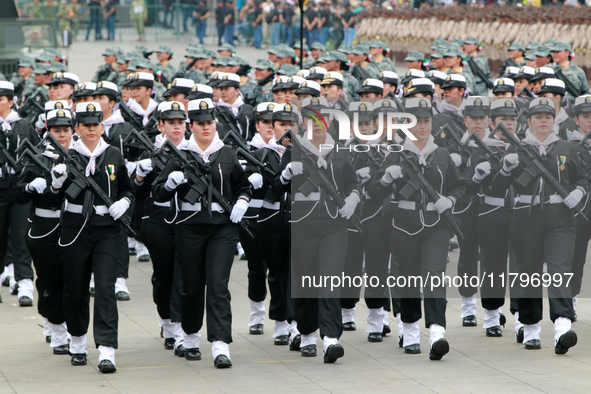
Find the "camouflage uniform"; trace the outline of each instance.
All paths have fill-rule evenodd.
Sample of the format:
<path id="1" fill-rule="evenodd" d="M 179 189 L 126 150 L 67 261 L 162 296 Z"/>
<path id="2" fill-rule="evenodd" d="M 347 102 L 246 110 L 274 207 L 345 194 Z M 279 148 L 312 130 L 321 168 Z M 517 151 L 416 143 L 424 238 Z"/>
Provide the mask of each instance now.
<path id="1" fill-rule="evenodd" d="M 349 96 L 350 97 L 354 97 L 356 94 L 357 90 L 359 90 L 360 84 L 359 86 L 359 81 L 348 72 L 344 71 L 342 72 L 343 78 L 343 87 L 345 95 Z"/>
<path id="2" fill-rule="evenodd" d="M 172 82 L 176 73 L 176 69 L 169 63 L 165 66 L 160 65 L 162 64 L 158 64 L 157 67 L 160 70 L 162 78 L 168 82 Z"/>
<path id="3" fill-rule="evenodd" d="M 389 58 L 385 57 L 384 57 L 382 61 L 383 62 L 378 63 L 373 59 L 369 62 L 372 64 L 376 67 L 381 71 L 389 71 L 396 72 L 396 68 L 393 62 Z"/>
<path id="4" fill-rule="evenodd" d="M 44 4 L 44 7 L 46 15 L 45 18 L 49 21 L 51 22 L 52 26 L 56 27 L 56 23 L 58 12 L 59 4 L 58 6 L 56 2 L 53 2 L 52 6 L 47 3 Z"/>
<path id="5" fill-rule="evenodd" d="M 97 70 L 94 77 L 91 81 L 96 83 L 100 81 L 109 81 L 115 83 L 117 83 L 118 76 L 118 72 L 109 64 L 102 64 Z"/>
<path id="6" fill-rule="evenodd" d="M 256 96 L 261 94 L 261 90 L 258 84 L 250 79 L 248 79 L 245 84 L 240 86 L 240 91 L 246 104 L 253 106 L 253 107 L 257 105 L 257 99 L 259 98 Z"/>
<path id="7" fill-rule="evenodd" d="M 484 96 L 488 96 L 488 88 L 485 80 L 484 82 L 477 73 L 472 71 L 468 62 L 465 70 L 469 70 L 473 76 L 475 89 L 473 91 L 474 95 Z M 487 78 L 489 82 L 493 83 L 492 82 L 488 61 L 484 55 L 480 54 L 473 58 L 476 65 L 480 68 Z M 467 59 L 472 58 L 472 55 L 466 54 Z"/>
<path id="8" fill-rule="evenodd" d="M 72 38 L 71 34 L 72 28 L 72 18 L 75 13 L 74 7 L 63 2 L 59 7 L 57 14 L 59 20 L 58 24 L 59 28 L 59 36 L 63 38 L 63 32 L 64 30 L 68 31 L 68 46 L 71 45 Z"/>
<path id="9" fill-rule="evenodd" d="M 304 61 L 302 65 L 303 69 L 308 69 L 316 66 L 317 65 L 317 61 L 311 56 Z"/>
<path id="10" fill-rule="evenodd" d="M 590 94 L 590 92 L 586 76 L 583 70 L 578 66 L 570 61 L 569 67 L 565 70 L 561 68 L 561 66 L 557 64 L 553 64 L 554 70 L 561 69 L 564 75 L 575 87 L 579 89 L 580 95 Z"/>
<path id="11" fill-rule="evenodd" d="M 32 18 L 36 18 L 43 19 L 44 17 L 44 8 L 43 4 L 40 2 L 36 4 L 35 3 L 31 3 L 27 6 L 26 10 L 26 14 L 30 16 Z"/>
<path id="12" fill-rule="evenodd" d="M 207 84 L 208 80 L 205 76 L 203 70 L 192 68 L 190 69 L 185 71 L 183 77 L 189 79 L 193 80 L 196 84 Z"/>

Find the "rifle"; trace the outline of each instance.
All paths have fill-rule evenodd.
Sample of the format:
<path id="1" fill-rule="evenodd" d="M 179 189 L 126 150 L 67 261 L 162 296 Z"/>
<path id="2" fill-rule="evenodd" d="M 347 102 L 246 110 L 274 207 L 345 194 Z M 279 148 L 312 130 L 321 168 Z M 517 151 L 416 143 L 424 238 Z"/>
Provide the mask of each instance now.
<path id="1" fill-rule="evenodd" d="M 233 129 L 229 129 L 221 141 L 226 144 L 230 144 L 234 151 L 236 151 L 238 147 L 247 152 L 250 152 L 250 147 L 246 144 L 245 140 L 241 137 L 239 133 L 234 132 Z"/>
<path id="2" fill-rule="evenodd" d="M 44 174 L 48 174 L 52 171 L 37 157 L 38 153 L 33 153 L 29 148 L 25 148 L 18 160 L 17 163 L 21 168 L 25 166 L 25 160 L 31 162 L 42 170 Z"/>
<path id="3" fill-rule="evenodd" d="M 402 160 L 401 162 L 406 173 L 411 178 L 408 182 L 399 192 L 401 197 L 406 200 L 410 200 L 415 193 L 420 190 L 424 190 L 429 200 L 436 202 L 441 196 L 430 184 L 424 175 L 420 166 L 411 159 L 407 153 L 404 150 L 400 152 Z M 447 209 L 440 215 L 443 215 L 453 227 L 457 235 L 464 240 L 464 236 L 460 229 L 461 221 L 452 213 L 451 209 Z M 424 205 L 426 206 L 427 201 L 424 201 Z"/>
<path id="4" fill-rule="evenodd" d="M 310 152 L 302 146 L 297 136 L 292 136 L 292 132 L 289 128 L 282 137 L 276 142 L 279 144 L 286 138 L 290 139 L 293 149 L 297 150 L 300 154 L 302 159 L 303 167 L 308 170 L 310 174 L 305 182 L 298 190 L 307 196 L 321 188 L 325 189 L 328 194 L 336 203 L 340 210 L 345 204 L 345 198 L 342 193 L 338 190 L 329 178 L 326 173 L 318 168 L 316 157 Z M 356 230 L 361 234 L 363 233 L 359 216 L 354 214 L 349 220 Z"/>
<path id="5" fill-rule="evenodd" d="M 536 97 L 530 89 L 526 86 L 519 92 L 518 97 L 528 98 L 532 98 Z"/>
<path id="6" fill-rule="evenodd" d="M 19 145 L 15 151 L 15 154 L 18 156 L 24 153 L 25 150 L 28 149 L 33 153 L 41 153 L 40 148 L 39 148 L 31 143 L 28 139 L 29 138 L 26 138 L 21 141 Z"/>
<path id="7" fill-rule="evenodd" d="M 179 69 L 173 76 L 173 80 L 176 78 L 183 78 L 186 74 L 188 69 L 189 71 L 195 65 L 198 60 L 198 58 L 193 58 L 193 60 L 187 65 L 186 69 Z"/>
<path id="8" fill-rule="evenodd" d="M 492 89 L 494 86 L 492 82 L 484 73 L 482 69 L 477 65 L 472 56 L 468 56 L 468 63 L 470 67 L 470 68 L 476 75 L 480 77 L 480 78 L 486 85 L 488 89 Z"/>
<path id="9" fill-rule="evenodd" d="M 569 195 L 569 191 L 552 175 L 544 165 L 544 161 L 537 151 L 524 145 L 505 127 L 502 122 L 495 128 L 494 133 L 499 132 L 504 136 L 506 141 L 516 148 L 517 152 L 526 165 L 524 170 L 514 182 L 525 188 L 530 185 L 533 180 L 540 177 L 546 182 L 553 186 L 561 197 L 565 198 Z M 581 202 L 574 208 L 585 220 L 589 220 L 583 212 L 583 205 Z M 541 210 L 543 208 L 544 202 L 540 199 Z M 532 203 L 529 210 L 531 214 Z M 532 194 L 532 199 L 535 197 Z"/>
<path id="10" fill-rule="evenodd" d="M 587 143 L 591 138 L 591 131 L 585 135 L 585 136 L 578 144 L 579 147 L 583 148 L 587 151 L 591 151 L 589 144 Z M 587 174 L 591 174 L 591 161 L 590 159 L 588 163 L 583 157 L 584 156 L 580 156 L 580 161 L 582 165 L 583 169 Z"/>
<path id="11" fill-rule="evenodd" d="M 253 155 L 249 152 L 240 147 L 238 147 L 235 152 L 238 155 L 242 156 L 247 162 L 256 167 L 258 172 L 262 174 L 266 173 L 274 178 L 276 176 L 276 172 L 272 170 L 264 161 L 265 155 L 266 157 L 267 150 L 264 151 L 262 160 L 260 161 Z"/>
<path id="12" fill-rule="evenodd" d="M 42 94 L 42 89 L 38 89 L 37 91 L 27 98 L 26 98 L 24 103 L 18 111 L 21 118 L 24 118 L 36 120 L 40 114 L 45 113 L 45 109 L 44 106 L 47 100 Z"/>
<path id="13" fill-rule="evenodd" d="M 70 155 L 58 142 L 51 133 L 47 133 L 44 141 L 48 142 L 64 160 L 67 167 L 68 177 L 72 182 L 65 192 L 66 196 L 73 200 L 86 188 L 90 188 L 108 208 L 112 206 L 114 202 L 95 181 L 92 177 L 85 176 L 85 168 L 88 163 L 82 163 Z M 131 236 L 137 235 L 131 226 L 131 219 L 125 213 L 119 220 L 128 231 Z M 80 156 L 81 161 L 85 161 L 84 157 Z"/>
<path id="14" fill-rule="evenodd" d="M 127 146 L 131 146 L 139 148 L 147 151 L 152 162 L 153 170 L 156 174 L 160 174 L 165 167 L 168 160 L 164 161 L 163 158 L 163 153 L 162 149 L 156 149 L 152 142 L 145 134 L 134 129 L 132 129 L 130 133 L 122 142 Z"/>
<path id="15" fill-rule="evenodd" d="M 363 151 L 362 157 L 368 157 L 370 162 L 369 165 L 370 167 L 376 170 L 380 168 L 385 159 L 385 153 L 380 149 L 373 149 L 371 148 L 367 151 Z M 353 144 L 364 145 L 356 135 L 346 144 L 349 146 Z M 377 147 L 381 146 L 386 139 L 388 135 L 384 135 L 377 143 L 375 146 Z"/>
<path id="16" fill-rule="evenodd" d="M 172 157 L 178 159 L 181 164 L 185 178 L 189 187 L 189 191 L 185 194 L 184 198 L 189 204 L 194 204 L 205 194 L 211 193 L 211 195 L 219 204 L 227 215 L 231 214 L 233 206 L 216 188 L 212 186 L 200 169 L 199 164 L 196 160 L 189 160 L 183 156 L 170 140 L 166 140 L 161 149 L 165 149 L 170 153 Z M 248 223 L 244 218 L 238 223 L 250 237 L 254 239 L 253 235 L 248 228 Z"/>
<path id="17" fill-rule="evenodd" d="M 139 130 L 143 130 L 144 128 L 143 122 L 138 119 L 136 114 L 128 107 L 121 97 L 117 97 L 117 102 L 123 118 L 128 123 L 134 128 Z"/>
<path id="18" fill-rule="evenodd" d="M 485 161 L 488 161 L 491 165 L 491 173 L 498 171 L 502 165 L 502 161 L 497 154 L 495 154 L 489 146 L 484 143 L 484 142 L 476 132 L 472 132 L 468 138 L 464 143 L 465 147 L 469 145 L 470 141 L 472 141 L 481 149 L 485 152 Z"/>
<path id="19" fill-rule="evenodd" d="M 458 150 L 458 154 L 459 154 L 462 160 L 462 164 L 467 163 L 471 155 L 467 144 L 462 143 L 462 138 L 456 130 L 447 123 L 441 130 L 440 134 L 445 131 L 450 136 L 453 143 Z"/>
<path id="20" fill-rule="evenodd" d="M 6 147 L 6 143 L 5 139 L 0 138 L 0 163 L 4 164 L 8 164 L 15 172 L 16 173 L 19 168 L 19 166 L 17 162 L 14 158 L 10 153 Z"/>
<path id="21" fill-rule="evenodd" d="M 563 69 L 559 66 L 555 68 L 555 73 L 556 77 L 564 82 L 567 91 L 571 96 L 571 97 L 575 98 L 581 95 L 580 90 L 563 74 L 562 70 Z"/>
<path id="22" fill-rule="evenodd" d="M 362 68 L 359 64 L 355 64 L 352 68 L 351 73 L 351 75 L 357 79 L 360 83 L 363 83 L 363 81 L 369 78 L 371 78 L 370 74 Z"/>

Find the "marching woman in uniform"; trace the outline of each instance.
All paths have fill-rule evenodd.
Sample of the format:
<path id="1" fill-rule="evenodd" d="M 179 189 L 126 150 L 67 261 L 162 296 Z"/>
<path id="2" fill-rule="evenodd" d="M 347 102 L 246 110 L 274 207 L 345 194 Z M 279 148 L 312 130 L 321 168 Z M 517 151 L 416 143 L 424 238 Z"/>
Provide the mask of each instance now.
<path id="1" fill-rule="evenodd" d="M 38 303 L 39 313 L 49 321 L 52 333 L 50 346 L 53 350 L 53 354 L 69 354 L 67 331 L 63 308 L 63 277 L 64 273 L 60 247 L 58 243 L 60 232 L 60 209 L 51 207 L 44 199 L 44 194 L 48 191 L 47 184 L 50 174 L 46 173 L 34 163 L 30 162 L 24 168 L 19 177 L 18 181 L 13 189 L 18 202 L 22 204 L 32 202 L 31 219 L 30 229 L 26 238 L 27 246 L 31 255 L 37 276 L 36 286 L 40 297 Z M 48 111 L 46 123 L 48 130 L 64 149 L 69 149 L 71 141 L 75 122 L 70 111 L 66 109 Z M 46 167 L 51 168 L 59 157 L 50 148 L 41 155 L 36 155 Z"/>
<path id="2" fill-rule="evenodd" d="M 114 290 L 118 271 L 121 228 L 117 220 L 122 217 L 134 200 L 132 188 L 123 157 L 120 151 L 106 143 L 101 137 L 104 127 L 101 122 L 103 115 L 98 102 L 77 103 L 76 110 L 76 131 L 80 138 L 68 152 L 73 159 L 85 165 L 85 177 L 92 177 L 105 193 L 115 202 L 108 208 L 90 188 L 85 188 L 73 199 L 65 193 L 73 182 L 68 176 L 69 171 L 66 164 L 58 164 L 52 170 L 51 190 L 45 195 L 51 207 L 60 207 L 65 200 L 59 244 L 62 248 L 64 267 L 64 309 L 68 331 L 72 337 L 70 347 L 71 365 L 87 365 L 87 342 L 86 335 L 89 323 L 89 282 L 92 271 L 95 281 L 94 320 L 93 328 L 95 343 L 99 351 L 99 370 L 103 373 L 115 372 L 115 350 L 118 346 L 117 333 L 118 319 L 117 302 Z"/>
<path id="3" fill-rule="evenodd" d="M 436 201 L 429 201 L 423 189 L 415 191 L 410 200 L 403 200 L 398 192 L 409 182 L 399 153 L 387 156 L 380 170 L 374 177 L 369 189 L 370 198 L 381 200 L 393 192 L 399 207 L 393 217 L 390 244 L 398 263 L 398 278 L 409 278 L 413 276 L 431 277 L 440 276 L 445 272 L 447 251 L 449 246 L 450 232 L 446 219 L 441 216 L 445 210 L 450 210 L 463 194 L 465 181 L 459 173 L 447 150 L 436 145 L 431 135 L 432 125 L 432 109 L 429 99 L 413 98 L 406 101 L 406 111 L 417 117 L 417 125 L 408 129 L 417 140 L 413 141 L 408 136 L 403 145 L 407 155 L 420 166 L 426 179 L 440 196 Z M 440 360 L 449 350 L 449 345 L 444 336 L 446 324 L 445 312 L 446 308 L 445 285 L 433 286 L 424 284 L 425 326 L 430 330 L 430 360 Z M 403 322 L 403 345 L 406 353 L 415 354 L 420 353 L 420 330 L 418 321 L 421 317 L 421 303 L 419 286 L 407 283 L 401 291 L 401 318 Z"/>
<path id="4" fill-rule="evenodd" d="M 302 283 L 305 276 L 342 275 L 347 248 L 347 221 L 353 214 L 360 201 L 359 185 L 351 161 L 344 152 L 326 148 L 330 146 L 335 147 L 336 143 L 327 132 L 330 123 L 327 118 L 325 128 L 312 120 L 312 115 L 329 106 L 326 98 L 308 98 L 303 100 L 304 126 L 312 121 L 313 129 L 310 141 L 306 135 L 300 138 L 295 132 L 291 138 L 299 138 L 305 153 L 292 149 L 292 162 L 282 171 L 281 182 L 287 184 L 291 182 L 292 196 L 292 292 L 296 290 L 295 301 L 297 326 L 301 336 L 301 354 L 305 357 L 313 357 L 317 355 L 316 345 L 318 329 L 323 340 L 324 363 L 333 363 L 344 355 L 344 348 L 337 342 L 342 333 L 342 322 L 340 304 L 340 289 L 330 290 L 330 288 L 311 289 Z M 310 171 L 324 171 L 332 184 L 345 198 L 345 205 L 340 208 L 327 192 L 326 186 L 321 185 L 310 192 L 306 194 L 307 177 Z M 318 168 L 308 168 L 302 165 L 302 154 L 313 156 L 314 165 Z M 290 109 L 292 104 L 285 104 L 285 109 Z"/>
<path id="5" fill-rule="evenodd" d="M 178 264 L 175 258 L 174 240 L 175 236 L 175 224 L 173 219 L 174 213 L 171 209 L 171 202 L 155 202 L 150 195 L 152 185 L 157 176 L 154 171 L 152 159 L 145 154 L 137 163 L 134 184 L 137 201 L 145 201 L 145 214 L 148 218 L 142 229 L 149 249 L 153 267 L 152 283 L 153 287 L 153 296 L 160 319 L 160 325 L 164 339 L 164 347 L 169 350 L 174 349 L 176 355 L 184 357 L 183 336 L 181 325 L 181 315 L 180 296 L 182 285 L 182 278 Z M 181 102 L 168 101 L 159 104 L 158 109 L 160 115 L 159 127 L 164 135 L 156 138 L 155 148 L 160 148 L 167 139 L 179 149 L 185 144 L 186 115 L 184 106 Z"/>
<path id="6" fill-rule="evenodd" d="M 545 98 L 535 98 L 530 103 L 528 110 L 528 129 L 522 142 L 525 148 L 540 155 L 547 170 L 570 193 L 564 200 L 553 186 L 539 176 L 531 174 L 531 169 L 525 174 L 527 164 L 513 146 L 504 158 L 502 170 L 492 180 L 492 190 L 506 190 L 510 184 L 514 185 L 516 193 L 520 195 L 515 207 L 509 236 L 516 258 L 520 282 L 514 285 L 520 286 L 524 283 L 518 303 L 519 319 L 524 325 L 524 343 L 526 349 L 541 349 L 540 341 L 542 313 L 542 285 L 533 285 L 535 277 L 541 280 L 544 262 L 551 279 L 548 288 L 550 317 L 554 324 L 554 342 L 556 354 L 564 354 L 577 343 L 577 334 L 570 328 L 574 317 L 572 290 L 568 283 L 571 271 L 575 242 L 575 219 L 573 210 L 587 193 L 588 183 L 582 172 L 575 147 L 568 142 L 560 139 L 553 129 L 556 113 L 552 100 Z"/>
<path id="7" fill-rule="evenodd" d="M 234 152 L 221 141 L 216 131 L 213 102 L 209 98 L 189 101 L 189 117 L 193 135 L 181 149 L 188 160 L 196 162 L 207 181 L 208 186 L 199 202 L 192 204 L 184 200 L 190 188 L 178 160 L 170 160 L 155 182 L 153 189 L 154 200 L 159 203 L 170 201 L 174 198 L 177 211 L 174 219 L 176 224 L 174 245 L 183 275 L 182 310 L 182 327 L 185 333 L 184 345 L 186 360 L 198 360 L 202 357 L 199 349 L 201 328 L 203 324 L 204 304 L 206 304 L 208 341 L 212 342 L 212 353 L 215 366 L 219 368 L 231 367 L 229 345 L 232 341 L 230 293 L 228 285 L 235 247 L 238 242 L 238 229 L 236 225 L 246 212 L 251 195 L 250 183 Z M 225 212 L 212 196 L 213 187 L 234 205 L 231 212 Z"/>

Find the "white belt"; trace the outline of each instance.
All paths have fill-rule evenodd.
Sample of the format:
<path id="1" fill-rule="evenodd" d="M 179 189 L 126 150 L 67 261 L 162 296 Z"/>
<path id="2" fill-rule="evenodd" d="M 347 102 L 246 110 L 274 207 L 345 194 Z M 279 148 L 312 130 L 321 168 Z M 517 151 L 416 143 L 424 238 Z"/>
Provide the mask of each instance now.
<path id="1" fill-rule="evenodd" d="M 201 211 L 201 203 L 199 203 L 191 204 L 186 202 L 182 202 L 180 209 L 182 211 L 190 211 L 197 212 Z M 216 211 L 221 213 L 224 212 L 224 211 L 220 204 L 215 202 L 211 204 L 212 206 L 212 211 Z"/>
<path id="2" fill-rule="evenodd" d="M 398 202 L 398 207 L 402 209 L 409 210 L 416 210 L 416 205 L 417 205 L 414 201 L 410 201 L 402 200 Z M 427 211 L 436 211 L 434 204 L 434 203 L 431 202 L 427 204 Z"/>
<path id="3" fill-rule="evenodd" d="M 550 195 L 548 201 L 545 201 L 545 204 L 555 204 L 562 203 L 564 200 L 561 196 L 557 195 Z M 532 199 L 532 195 L 520 195 L 519 198 L 519 202 L 526 204 L 530 204 Z M 540 196 L 536 195 L 534 200 L 534 204 L 540 204 Z"/>
<path id="4" fill-rule="evenodd" d="M 505 205 L 505 200 L 504 198 L 500 198 L 487 196 L 485 194 L 484 198 L 484 202 L 489 205 L 502 207 L 503 206 Z"/>
<path id="5" fill-rule="evenodd" d="M 77 204 L 67 203 L 65 209 L 67 211 L 73 213 L 81 214 L 82 212 L 83 206 Z M 107 206 L 103 205 L 98 205 L 100 206 L 95 206 L 93 207 L 97 215 L 104 215 L 108 214 L 108 210 Z"/>
<path id="6" fill-rule="evenodd" d="M 300 192 L 296 192 L 293 197 L 293 201 L 319 201 L 320 199 L 320 192 L 313 192 L 306 196 L 302 193 Z M 329 198 L 330 200 L 330 196 L 326 196 L 327 201 Z"/>
<path id="7" fill-rule="evenodd" d="M 261 199 L 251 199 L 249 203 L 249 207 L 252 208 L 261 208 L 263 205 L 263 200 Z"/>
<path id="8" fill-rule="evenodd" d="M 60 210 L 54 211 L 54 210 L 38 208 L 35 208 L 35 215 L 39 217 L 46 218 L 60 218 L 61 212 Z"/>
<path id="9" fill-rule="evenodd" d="M 170 201 L 166 202 L 153 202 L 154 205 L 162 207 L 168 207 L 169 209 L 170 205 Z"/>
<path id="10" fill-rule="evenodd" d="M 275 210 L 279 210 L 280 208 L 280 202 L 271 203 L 267 201 L 263 201 L 263 203 L 262 207 L 268 209 Z"/>

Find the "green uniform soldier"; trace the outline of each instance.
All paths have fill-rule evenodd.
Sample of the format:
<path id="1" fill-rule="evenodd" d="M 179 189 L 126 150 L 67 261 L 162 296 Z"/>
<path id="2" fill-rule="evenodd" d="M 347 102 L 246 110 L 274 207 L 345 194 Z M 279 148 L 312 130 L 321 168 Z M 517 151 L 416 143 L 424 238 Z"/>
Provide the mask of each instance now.
<path id="1" fill-rule="evenodd" d="M 20 98 L 28 86 L 35 85 L 33 73 L 35 65 L 34 59 L 26 56 L 20 58 L 18 66 L 18 72 L 14 72 L 9 82 L 13 83 L 16 95 Z"/>
<path id="2" fill-rule="evenodd" d="M 138 41 L 146 41 L 145 34 L 145 28 L 144 24 L 147 20 L 148 13 L 146 4 L 144 0 L 132 0 L 130 7 L 130 18 L 133 23 L 136 30 L 139 36 Z"/>
<path id="3" fill-rule="evenodd" d="M 191 79 L 197 84 L 206 84 L 208 80 L 205 76 L 203 69 L 198 68 L 201 62 L 201 67 L 202 67 L 204 59 L 208 58 L 208 54 L 207 54 L 202 51 L 192 51 L 186 56 L 191 59 L 191 63 L 195 58 L 197 61 L 190 69 L 186 69 L 184 72 L 183 78 Z"/>
<path id="4" fill-rule="evenodd" d="M 505 68 L 511 66 L 519 68 L 525 64 L 525 60 L 524 55 L 525 57 L 526 48 L 524 44 L 517 42 L 512 42 L 508 50 L 510 57 L 500 66 L 499 71 L 499 75 L 505 75 Z"/>
<path id="5" fill-rule="evenodd" d="M 36 18 L 43 19 L 45 15 L 44 14 L 44 8 L 43 4 L 41 4 L 39 0 L 33 0 L 33 2 L 28 5 L 26 9 L 26 15 L 31 18 Z"/>
<path id="6" fill-rule="evenodd" d="M 43 48 L 53 45 L 47 39 L 43 37 L 43 33 L 40 26 L 31 26 L 26 33 L 26 37 L 24 45 L 37 48 Z"/>
<path id="7" fill-rule="evenodd" d="M 46 19 L 51 22 L 55 29 L 57 18 L 59 5 L 54 2 L 54 0 L 46 0 L 46 3 L 44 4 L 45 14 L 46 12 L 45 19 Z"/>
<path id="8" fill-rule="evenodd" d="M 115 83 L 118 77 L 117 72 L 114 66 L 116 64 L 117 56 L 117 52 L 110 48 L 106 48 L 102 55 L 105 60 L 105 64 L 101 65 L 97 70 L 94 77 L 93 76 L 92 82 L 98 83 L 100 81 L 107 81 Z"/>
<path id="9" fill-rule="evenodd" d="M 329 51 L 324 54 L 322 60 L 326 62 L 323 67 L 327 69 L 328 72 L 333 71 L 340 72 L 343 76 L 343 91 L 346 96 L 353 97 L 356 93 L 360 86 L 359 81 L 354 77 L 353 77 L 349 71 L 345 71 L 347 68 L 347 57 L 344 53 L 337 51 Z"/>
<path id="10" fill-rule="evenodd" d="M 376 63 L 370 63 L 368 58 L 369 52 L 369 46 L 362 44 L 357 45 L 353 46 L 351 53 L 353 66 L 351 72 L 353 76 L 357 78 L 358 82 L 361 83 L 366 79 L 370 78 L 373 79 L 379 79 L 380 70 Z"/>
<path id="11" fill-rule="evenodd" d="M 557 41 L 552 47 L 551 51 L 554 62 L 554 69 L 557 77 L 565 82 L 567 91 L 571 97 L 576 97 L 581 95 L 590 94 L 586 76 L 583 70 L 575 64 L 571 62 L 573 56 L 571 53 L 571 44 L 567 43 L 568 42 Z M 568 81 L 564 81 L 565 77 Z M 560 74 L 561 71 L 562 77 Z"/>
<path id="12" fill-rule="evenodd" d="M 465 54 L 462 50 L 457 47 L 450 47 L 450 49 L 443 55 L 446 60 L 446 64 L 449 68 L 446 74 L 460 74 L 465 77 L 467 86 L 470 90 L 470 95 L 475 95 L 475 86 L 473 74 L 471 72 L 468 68 L 463 68 L 462 61 Z"/>
<path id="13" fill-rule="evenodd" d="M 380 71 L 389 71 L 396 72 L 395 66 L 391 59 L 387 57 L 391 51 L 384 42 L 377 40 L 369 43 L 369 51 L 372 58 L 370 62 L 376 65 Z"/>
<path id="14" fill-rule="evenodd" d="M 267 59 L 258 59 L 256 65 L 253 67 L 256 80 L 256 86 L 247 94 L 241 89 L 242 94 L 243 92 L 245 103 L 248 100 L 256 104 L 250 104 L 255 106 L 263 102 L 266 102 L 270 95 L 272 102 L 272 86 L 274 74 L 274 63 Z"/>
<path id="15" fill-rule="evenodd" d="M 480 43 L 478 39 L 474 37 L 468 37 L 464 42 L 465 51 L 467 59 L 467 66 L 466 68 L 470 70 L 474 77 L 475 89 L 474 94 L 481 96 L 488 96 L 488 92 L 489 86 L 492 86 L 492 79 L 488 62 L 485 56 L 478 52 Z M 471 60 L 473 60 L 473 65 Z"/>
<path id="16" fill-rule="evenodd" d="M 75 10 L 74 6 L 70 5 L 66 3 L 63 3 L 59 6 L 57 15 L 58 21 L 59 34 L 62 39 L 64 39 L 64 31 L 67 31 L 67 42 L 63 42 L 63 46 L 71 46 L 72 17 L 74 16 Z"/>
<path id="17" fill-rule="evenodd" d="M 81 10 L 80 6 L 78 4 L 78 0 L 71 0 L 71 4 L 73 11 L 73 15 L 71 18 L 72 28 L 71 26 L 72 31 L 73 39 L 75 39 L 78 33 L 79 25 L 79 14 Z"/>
<path id="18" fill-rule="evenodd" d="M 165 45 L 161 45 L 156 52 L 158 60 L 157 69 L 157 73 L 160 72 L 161 77 L 161 81 L 166 85 L 173 80 L 176 70 L 169 61 L 172 59 L 173 53 L 170 47 Z"/>
<path id="19" fill-rule="evenodd" d="M 55 62 L 55 61 L 50 65 L 48 66 L 47 71 L 51 73 L 62 72 L 68 72 L 69 70 L 67 66 L 64 63 L 60 62 Z"/>

